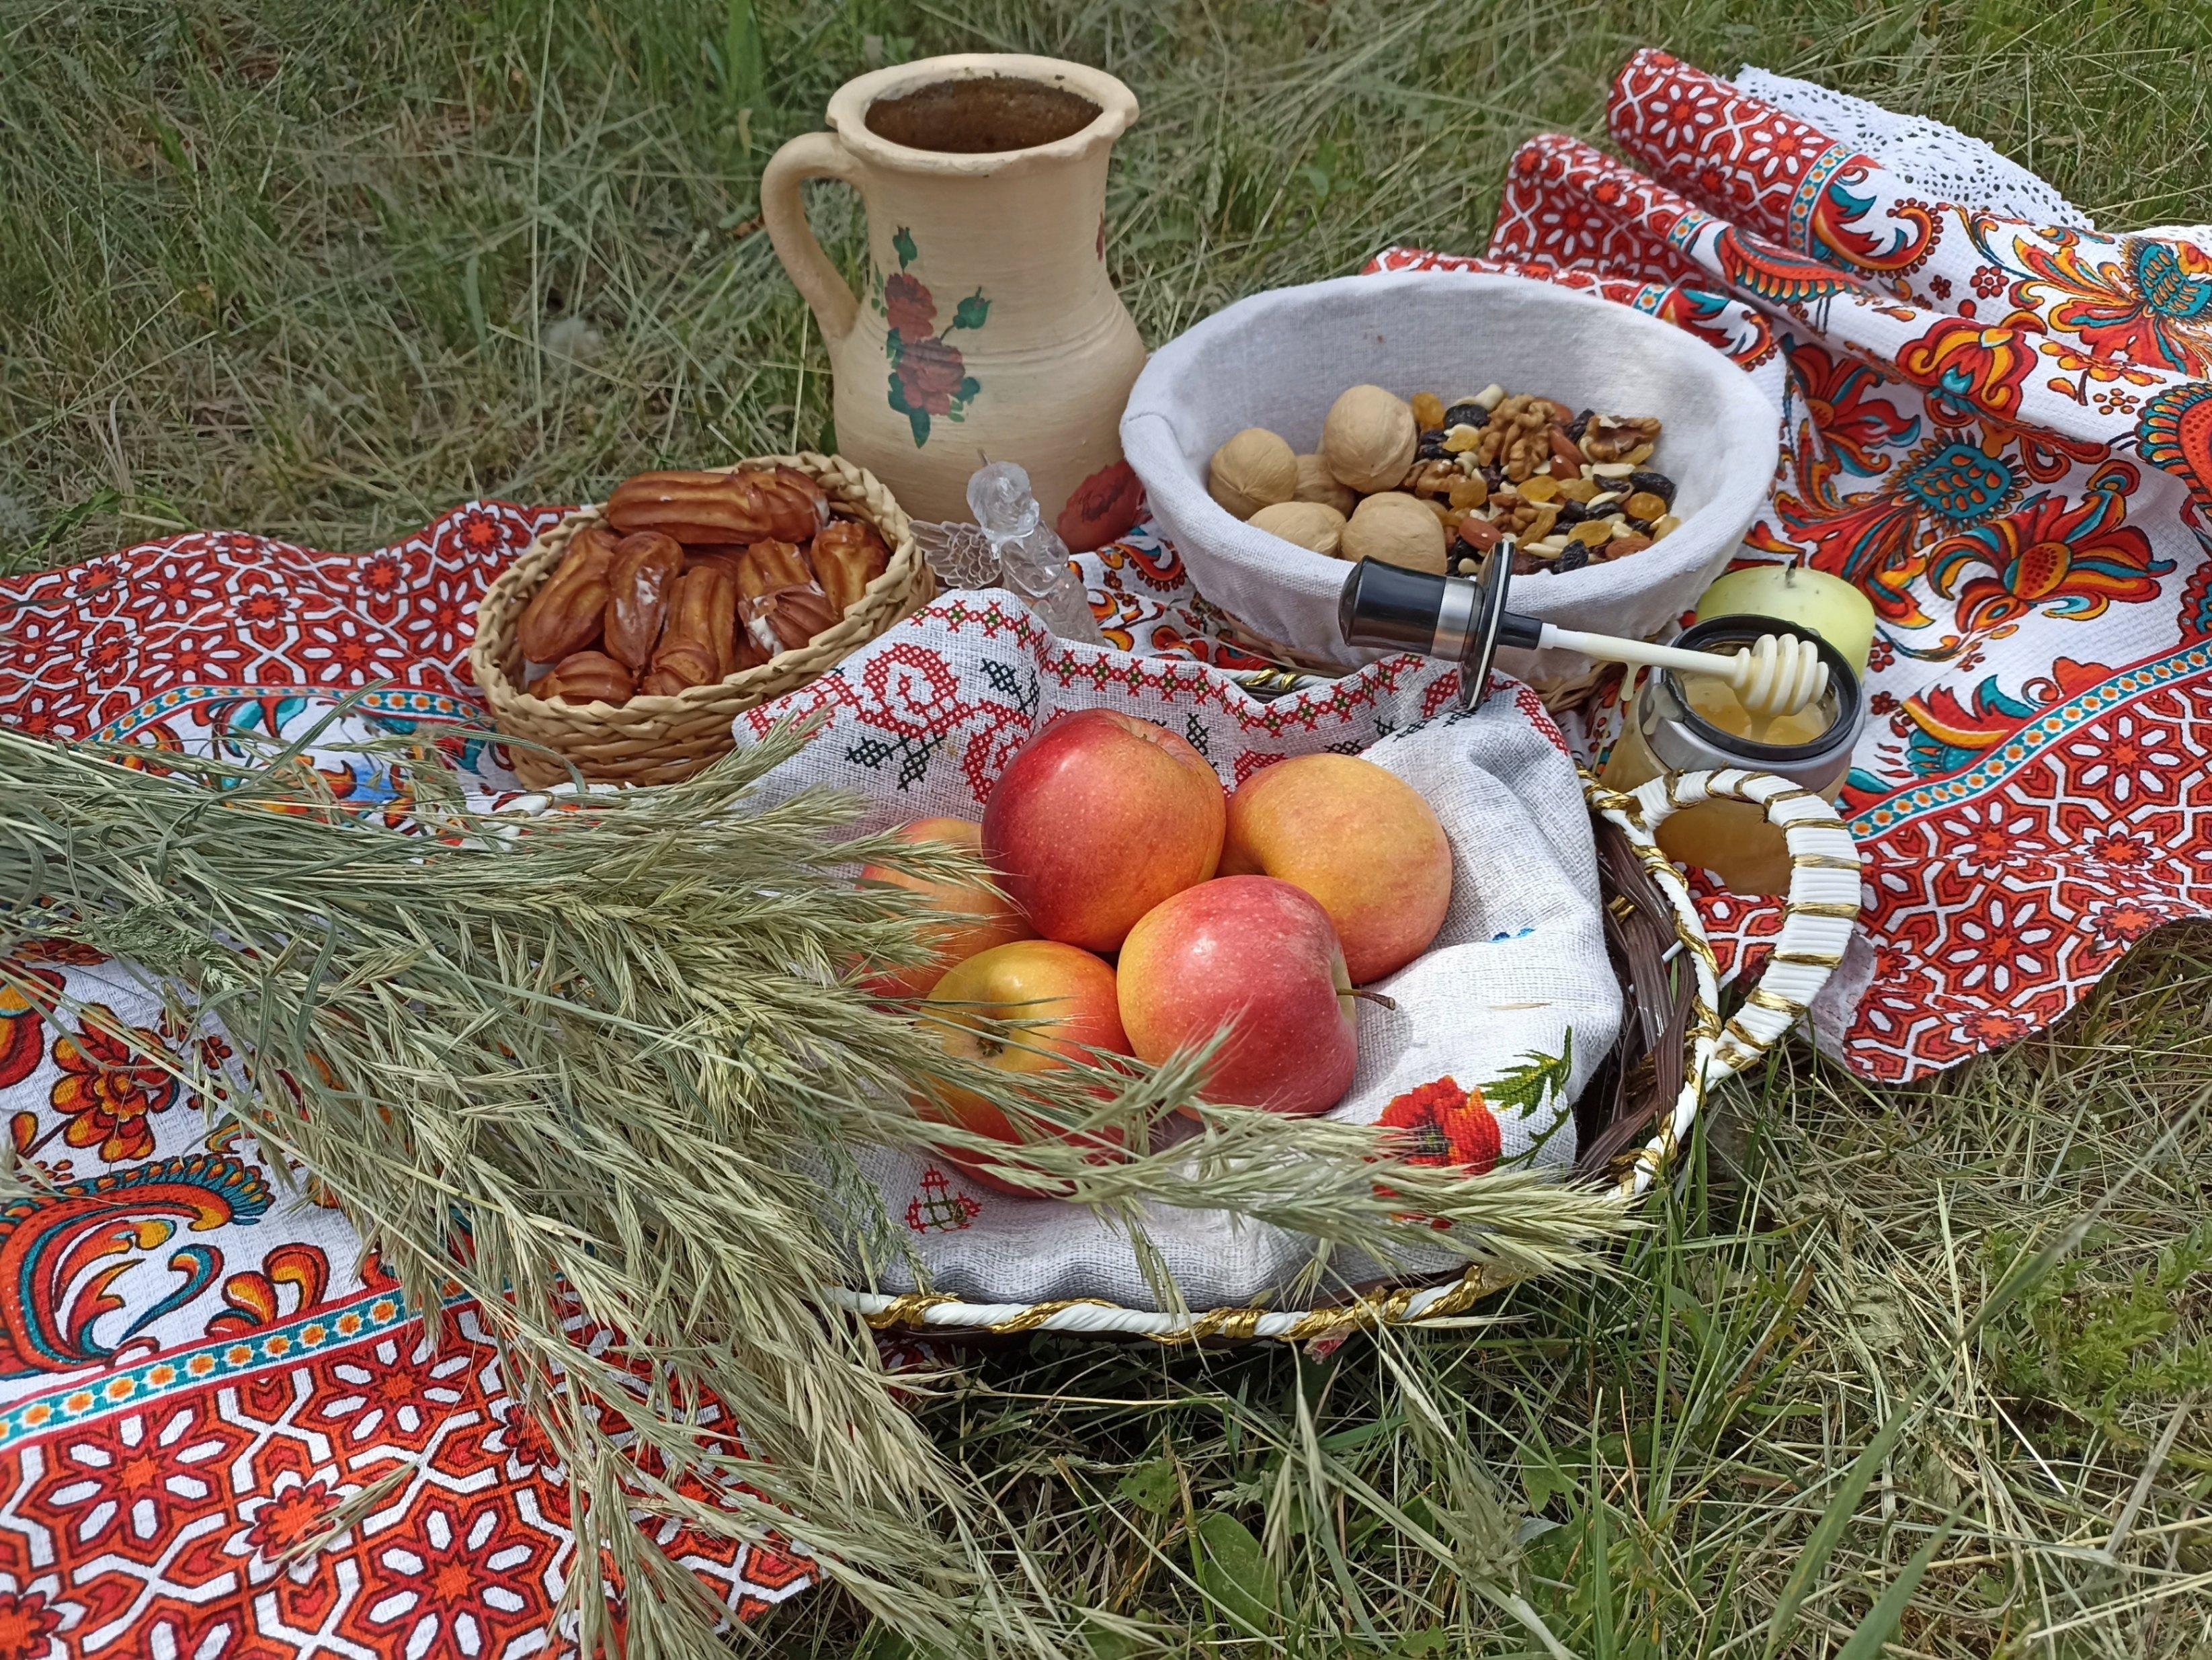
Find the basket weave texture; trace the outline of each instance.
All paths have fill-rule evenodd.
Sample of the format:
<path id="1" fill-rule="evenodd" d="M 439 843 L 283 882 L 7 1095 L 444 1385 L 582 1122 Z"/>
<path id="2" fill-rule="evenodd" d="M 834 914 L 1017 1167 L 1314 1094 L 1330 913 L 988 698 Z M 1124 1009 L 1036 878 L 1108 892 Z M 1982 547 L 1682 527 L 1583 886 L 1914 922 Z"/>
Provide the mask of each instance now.
<path id="1" fill-rule="evenodd" d="M 489 587 L 480 604 L 469 664 L 501 733 L 519 741 L 511 757 L 514 770 L 526 784 L 542 788 L 568 778 L 569 766 L 591 781 L 640 784 L 672 782 L 689 776 L 733 747 L 732 723 L 739 713 L 810 682 L 933 597 L 934 578 L 917 548 L 909 518 L 875 476 L 842 458 L 804 452 L 744 459 L 719 471 L 732 472 L 786 466 L 807 473 L 824 487 L 834 514 L 872 524 L 891 551 L 887 567 L 838 622 L 805 644 L 713 684 L 689 688 L 673 697 L 638 694 L 622 705 L 568 703 L 538 698 L 525 690 L 517 628 L 523 609 L 562 561 L 576 532 L 605 520 L 599 507 L 581 508 L 539 537 Z"/>
<path id="2" fill-rule="evenodd" d="M 1760 1062 L 1800 1020 L 1840 959 L 1859 909 L 1860 857 L 1832 806 L 1779 777 L 1733 769 L 1659 776 L 1628 795 L 1607 791 L 1585 774 L 1585 792 L 1595 821 L 1608 952 L 1624 996 L 1624 1020 L 1615 1048 L 1577 1103 L 1577 1178 L 1638 1200 L 1671 1167 L 1711 1085 Z M 1358 1330 L 1451 1318 L 1514 1282 L 1513 1276 L 1479 1262 L 1456 1273 L 1402 1282 L 1358 1285 L 1346 1302 L 1307 1310 L 1239 1306 L 1156 1314 L 1085 1297 L 1030 1304 L 978 1304 L 947 1294 L 862 1292 L 843 1286 L 823 1288 L 822 1301 L 858 1313 L 876 1329 L 982 1342 L 1029 1332 L 1151 1341 L 1163 1346 L 1333 1340 Z M 1723 1019 L 1717 964 L 1686 882 L 1657 846 L 1653 831 L 1669 813 L 1711 799 L 1758 806 L 1788 839 L 1794 870 L 1781 933 L 1762 978 L 1734 1018 Z"/>

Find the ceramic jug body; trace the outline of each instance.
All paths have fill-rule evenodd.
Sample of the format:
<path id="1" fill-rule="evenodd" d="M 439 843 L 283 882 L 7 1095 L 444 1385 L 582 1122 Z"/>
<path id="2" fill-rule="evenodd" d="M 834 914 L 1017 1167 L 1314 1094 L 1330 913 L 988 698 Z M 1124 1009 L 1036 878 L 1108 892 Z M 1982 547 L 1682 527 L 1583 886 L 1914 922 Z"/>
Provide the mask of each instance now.
<path id="1" fill-rule="evenodd" d="M 1077 551 L 1103 545 L 1134 523 L 1140 490 L 1119 448 L 1118 421 L 1146 351 L 1105 271 L 1104 191 L 1112 143 L 1136 116 L 1136 100 L 1116 78 L 1079 64 L 1019 55 L 971 54 L 924 60 L 859 76 L 831 97 L 828 131 L 795 138 L 774 156 L 762 179 L 763 214 L 776 252 L 823 326 L 835 375 L 833 402 L 839 452 L 875 473 L 917 520 L 966 520 L 966 481 L 987 460 L 1014 460 L 1027 469 L 1047 518 Z M 864 296 L 855 295 L 816 242 L 804 218 L 801 185 L 819 177 L 842 179 L 858 190 L 866 218 L 870 268 Z"/>

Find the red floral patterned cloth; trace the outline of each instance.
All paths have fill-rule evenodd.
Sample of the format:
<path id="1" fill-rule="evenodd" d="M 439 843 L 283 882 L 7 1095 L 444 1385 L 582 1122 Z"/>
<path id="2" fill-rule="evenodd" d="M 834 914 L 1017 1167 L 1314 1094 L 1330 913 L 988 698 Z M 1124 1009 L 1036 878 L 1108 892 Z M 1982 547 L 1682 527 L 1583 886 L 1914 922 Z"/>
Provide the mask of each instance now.
<path id="1" fill-rule="evenodd" d="M 437 1350 L 343 1218 L 277 1181 L 249 1140 L 206 1128 L 199 1110 L 149 1055 L 203 1038 L 167 1029 L 147 990 L 113 963 L 22 952 L 16 965 L 33 994 L 0 987 L 0 1110 L 16 1153 L 44 1171 L 52 1189 L 0 1204 L 0 1660 L 96 1653 L 277 1660 L 295 1655 L 496 1657 L 560 1651 L 545 1636 L 573 1553 L 566 1489 L 535 1424 L 519 1416 L 472 1304 L 455 1304 Z M 326 555 L 242 535 L 193 535 L 0 585 L 0 719 L 33 732 L 209 752 L 308 729 L 346 690 L 387 680 L 313 755 L 336 794 L 397 824 L 407 808 L 392 780 L 347 746 L 354 733 L 406 732 L 430 736 L 489 790 L 508 784 L 465 671 L 474 605 L 490 580 L 559 511 L 471 503 L 408 540 L 366 556 Z M 669 1527 L 656 1536 L 741 1615 L 750 1616 L 811 1583 L 802 1554 L 708 1543 Z M 385 1501 L 332 1547 L 289 1567 L 279 1560 L 349 1496 L 402 1471 Z"/>
<path id="2" fill-rule="evenodd" d="M 1861 581 L 1881 614 L 1871 727 L 1846 798 L 1869 864 L 1868 927 L 1877 964 L 1845 1053 L 1869 1077 L 1918 1076 L 2048 1023 L 2153 926 L 2212 910 L 2212 598 L 2204 553 L 2212 455 L 2212 260 L 2189 242 L 2034 229 L 1911 196 L 1869 158 L 1658 53 L 1638 55 L 1612 102 L 1613 136 L 1644 172 L 1561 137 L 1536 139 L 1516 157 L 1488 258 L 1653 311 L 1727 350 L 1773 394 L 1788 438 L 1772 504 L 1752 539 Z M 40 959 L 22 970 L 134 1030 L 129 1044 L 0 991 L 0 1110 L 16 1151 L 46 1168 L 56 1189 L 0 1206 L 0 1660 L 87 1653 L 253 1656 L 536 1653 L 573 1546 L 541 1439 L 514 1417 L 495 1353 L 464 1304 L 435 1353 L 343 1219 L 273 1183 L 250 1146 L 213 1137 L 143 1054 L 179 1042 L 112 964 Z M 0 585 L 0 721 L 37 733 L 206 751 L 304 730 L 345 690 L 384 682 L 316 751 L 334 793 L 397 822 L 407 810 L 391 778 L 344 747 L 348 730 L 431 735 L 489 790 L 510 782 L 465 672 L 473 606 L 488 582 L 558 511 L 471 502 L 392 547 L 349 556 L 221 532 L 183 537 Z M 1166 546 L 1143 531 L 1084 561 L 1108 636 L 1126 648 L 1250 665 Z M 809 1583 L 800 1554 L 709 1549 L 673 1536 L 669 1545 L 744 1614 Z M 289 1568 L 276 1560 L 341 1500 L 398 1468 L 405 1479 L 337 1546 Z M 1745 967 L 1777 921 L 1771 904 L 1707 895 L 1708 920 Z M 1439 1109 L 1403 1126 L 1463 1151 L 1481 1132 Z M 1394 250 L 1382 265 L 1472 262 Z"/>
<path id="3" fill-rule="evenodd" d="M 1725 350 L 1770 392 L 1782 416 L 1784 447 L 1769 508 L 1747 538 L 1749 557 L 1797 557 L 1858 583 L 1877 609 L 1869 721 L 1844 799 L 1864 854 L 1871 982 L 1841 1045 L 1854 1068 L 1876 1079 L 1917 1078 L 2050 1024 L 2147 933 L 2167 921 L 2212 914 L 2212 252 L 2194 240 L 2030 227 L 1965 204 L 1922 199 L 1868 156 L 1660 52 L 1630 59 L 1613 85 L 1607 125 L 1626 163 L 1564 135 L 1534 138 L 1514 157 L 1486 258 L 1473 259 L 1394 248 L 1376 268 L 1508 269 L 1560 281 L 1657 314 Z M 1705 909 L 1724 952 L 1749 971 L 1779 922 L 1777 904 L 1706 891 Z"/>

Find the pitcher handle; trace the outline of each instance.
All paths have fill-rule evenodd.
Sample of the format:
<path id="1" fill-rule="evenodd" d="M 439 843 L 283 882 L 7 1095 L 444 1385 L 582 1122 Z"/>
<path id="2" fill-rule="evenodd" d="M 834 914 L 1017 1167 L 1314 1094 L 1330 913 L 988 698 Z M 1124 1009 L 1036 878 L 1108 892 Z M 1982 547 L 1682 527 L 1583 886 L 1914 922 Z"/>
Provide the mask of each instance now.
<path id="1" fill-rule="evenodd" d="M 801 187 L 809 179 L 828 177 L 858 185 L 858 167 L 835 133 L 817 131 L 796 137 L 781 147 L 764 168 L 760 185 L 761 212 L 774 249 L 797 289 L 812 309 L 828 342 L 835 344 L 851 331 L 857 319 L 860 303 L 842 276 L 823 252 L 806 220 Z"/>

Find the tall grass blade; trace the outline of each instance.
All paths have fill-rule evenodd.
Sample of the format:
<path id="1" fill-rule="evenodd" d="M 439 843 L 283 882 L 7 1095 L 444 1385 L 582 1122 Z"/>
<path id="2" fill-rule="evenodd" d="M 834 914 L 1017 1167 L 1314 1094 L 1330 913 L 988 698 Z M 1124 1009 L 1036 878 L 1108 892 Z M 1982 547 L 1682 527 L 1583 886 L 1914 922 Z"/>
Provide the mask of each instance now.
<path id="1" fill-rule="evenodd" d="M 1837 1655 L 1836 1660 L 1878 1660 L 1913 1597 L 1936 1554 L 1952 1532 L 1960 1512 L 1954 1511 L 1915 1553 L 1855 1628 L 1851 1635 Z"/>

